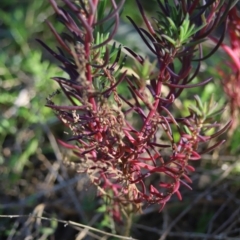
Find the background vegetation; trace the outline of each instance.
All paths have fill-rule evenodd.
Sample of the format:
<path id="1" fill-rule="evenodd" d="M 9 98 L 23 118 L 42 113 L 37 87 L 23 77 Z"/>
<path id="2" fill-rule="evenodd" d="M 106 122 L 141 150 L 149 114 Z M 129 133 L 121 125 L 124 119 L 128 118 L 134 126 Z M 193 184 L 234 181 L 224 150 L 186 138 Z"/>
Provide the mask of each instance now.
<path id="1" fill-rule="evenodd" d="M 0 215 L 30 214 L 78 222 L 112 233 L 117 233 L 120 226 L 115 226 L 111 217 L 106 211 L 106 204 L 96 196 L 96 189 L 88 184 L 87 180 L 83 175 L 79 175 L 62 165 L 62 160 L 68 153 L 61 149 L 54 138 L 61 137 L 63 130 L 53 112 L 45 106 L 47 97 L 58 88 L 50 78 L 54 76 L 61 76 L 62 72 L 55 61 L 34 39 L 39 38 L 54 48 L 55 41 L 44 20 L 49 19 L 60 32 L 62 27 L 54 18 L 52 9 L 48 1 L 29 1 L 2 0 L 0 12 L 0 41 L 1 45 L 0 58 L 0 195 Z M 238 125 L 234 131 L 230 131 L 221 137 L 227 139 L 225 145 L 210 154 L 205 154 L 200 162 L 196 162 L 196 171 L 192 177 L 193 181 L 193 191 L 182 189 L 183 201 L 175 199 L 168 203 L 163 212 L 159 213 L 157 207 L 148 208 L 141 214 L 136 214 L 132 230 L 132 236 L 138 239 L 173 239 L 220 239 L 220 236 L 229 236 L 223 239 L 239 239 L 240 233 L 239 205 L 240 187 L 240 169 L 239 150 L 240 129 Z M 81 226 L 74 227 L 51 221 L 37 220 L 27 216 L 22 218 L 0 218 L 0 239 L 118 239 L 91 232 Z M 196 93 L 200 96 L 203 102 L 209 100 L 211 95 L 226 109 L 221 118 L 221 122 L 225 123 L 230 117 L 229 100 L 225 95 L 218 69 L 228 69 L 225 63 L 227 56 L 220 50 L 203 64 L 199 78 L 204 79 L 209 76 L 214 76 L 214 81 L 203 87 L 185 92 L 175 104 L 175 110 L 184 112 Z M 136 8 L 134 1 L 127 0 L 120 28 L 116 37 L 116 41 L 135 46 L 138 51 L 147 54 L 151 54 L 144 49 L 142 41 L 134 31 L 124 15 L 130 15 L 141 25 L 141 19 L 136 11 L 131 10 Z M 147 1 L 142 2 L 149 14 L 154 12 L 155 6 Z M 204 51 L 208 52 L 212 46 L 210 41 L 204 45 Z"/>

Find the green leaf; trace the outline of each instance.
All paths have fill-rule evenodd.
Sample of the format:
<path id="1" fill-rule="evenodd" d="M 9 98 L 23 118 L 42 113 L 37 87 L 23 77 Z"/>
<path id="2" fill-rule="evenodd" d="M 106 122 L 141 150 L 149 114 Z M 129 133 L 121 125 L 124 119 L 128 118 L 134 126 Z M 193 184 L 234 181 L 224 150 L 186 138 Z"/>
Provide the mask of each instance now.
<path id="1" fill-rule="evenodd" d="M 202 117 L 203 115 L 203 114 L 196 106 L 192 105 L 188 107 L 189 111 L 195 113 L 197 116 Z"/>
<path id="2" fill-rule="evenodd" d="M 195 95 L 194 98 L 196 102 L 197 107 L 202 111 L 204 110 L 204 108 L 201 100 L 199 96 L 197 95 Z"/>
<path id="3" fill-rule="evenodd" d="M 164 34 L 161 34 L 161 37 L 165 38 L 167 40 L 175 46 L 176 45 L 176 41 L 171 38 L 168 36 Z"/>
<path id="4" fill-rule="evenodd" d="M 167 17 L 167 21 L 168 20 L 170 24 L 170 27 L 174 28 L 172 29 L 176 31 L 177 31 L 177 28 L 175 24 L 171 18 Z"/>
<path id="5" fill-rule="evenodd" d="M 100 20 L 104 18 L 104 14 L 107 7 L 107 0 L 103 0 L 99 1 L 99 2 L 97 10 L 97 20 Z"/>
<path id="6" fill-rule="evenodd" d="M 183 26 L 180 26 L 180 32 L 179 39 L 181 43 L 184 42 L 185 36 L 185 31 Z"/>
<path id="7" fill-rule="evenodd" d="M 188 17 L 186 18 L 188 19 L 185 19 L 182 25 L 184 29 L 186 35 L 187 31 L 188 32 L 190 24 L 190 21 Z M 187 16 L 188 16 L 188 15 L 187 14 Z"/>

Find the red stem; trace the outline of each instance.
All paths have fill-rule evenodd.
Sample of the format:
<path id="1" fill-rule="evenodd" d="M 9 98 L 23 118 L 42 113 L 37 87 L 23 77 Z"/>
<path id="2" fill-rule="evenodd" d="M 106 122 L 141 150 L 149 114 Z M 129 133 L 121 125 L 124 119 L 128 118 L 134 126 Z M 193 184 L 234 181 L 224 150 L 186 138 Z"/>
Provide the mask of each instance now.
<path id="1" fill-rule="evenodd" d="M 190 7 L 188 12 L 191 17 L 191 15 L 192 13 L 197 6 L 197 5 L 199 2 L 199 0 L 195 0 L 191 6 Z"/>
<path id="2" fill-rule="evenodd" d="M 89 34 L 86 34 L 85 39 L 85 50 L 87 62 L 86 67 L 86 77 L 89 82 L 92 83 L 92 71 L 90 63 L 89 65 L 91 51 L 90 44 L 91 35 L 90 37 Z M 94 13 L 90 15 L 88 19 L 88 24 L 92 27 L 94 20 L 95 15 Z M 90 96 L 89 101 L 92 105 L 93 106 L 93 110 L 97 110 L 96 103 L 93 97 L 91 97 Z M 95 5 L 95 9 L 96 9 L 98 4 L 98 0 L 93 0 L 93 5 Z"/>

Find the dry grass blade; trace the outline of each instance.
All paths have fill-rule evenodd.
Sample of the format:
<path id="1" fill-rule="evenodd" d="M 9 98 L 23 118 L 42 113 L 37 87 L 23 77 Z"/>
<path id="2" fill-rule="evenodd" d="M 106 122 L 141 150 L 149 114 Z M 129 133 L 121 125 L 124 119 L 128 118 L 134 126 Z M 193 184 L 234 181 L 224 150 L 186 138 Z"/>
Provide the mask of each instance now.
<path id="1" fill-rule="evenodd" d="M 178 237 L 177 239 L 187 238 L 188 239 L 198 239 L 203 240 L 201 239 L 212 240 L 223 240 L 221 239 L 228 240 L 239 240 L 239 238 L 237 237 L 224 237 L 220 234 L 221 235 L 215 235 L 199 233 L 187 232 L 170 232 L 169 231 L 168 236 L 173 237 Z M 159 231 L 158 229 L 149 227 L 139 224 L 135 224 L 135 227 L 151 232 L 153 232 L 159 234 L 159 235 L 164 234 L 164 231 Z"/>
<path id="2" fill-rule="evenodd" d="M 174 219 L 165 231 L 163 231 L 159 240 L 165 240 L 168 235 L 173 227 L 190 211 L 195 204 L 210 192 L 212 188 L 216 186 L 230 174 L 230 173 L 239 163 L 237 160 L 236 162 L 227 168 L 216 181 L 213 182 L 202 194 L 198 195 L 198 197 L 185 209 Z"/>
<path id="3" fill-rule="evenodd" d="M 56 221 L 59 223 L 63 223 L 64 225 L 64 227 L 70 226 L 75 227 L 85 228 L 90 230 L 91 231 L 99 233 L 104 235 L 105 236 L 109 236 L 118 238 L 122 240 L 139 240 L 131 237 L 127 237 L 119 235 L 106 232 L 95 228 L 90 226 L 79 223 L 78 223 L 71 221 L 59 220 L 59 219 L 43 217 L 33 216 L 29 215 L 0 215 L 0 218 L 27 218 L 31 217 L 32 218 L 44 220 L 49 221 Z"/>

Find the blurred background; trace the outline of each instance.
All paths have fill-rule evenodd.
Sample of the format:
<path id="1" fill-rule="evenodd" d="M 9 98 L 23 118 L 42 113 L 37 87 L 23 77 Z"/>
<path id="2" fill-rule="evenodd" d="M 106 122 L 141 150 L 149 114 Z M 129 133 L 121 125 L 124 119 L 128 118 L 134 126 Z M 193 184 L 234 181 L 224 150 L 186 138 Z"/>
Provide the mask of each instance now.
<path id="1" fill-rule="evenodd" d="M 60 33 L 64 27 L 55 19 L 52 9 L 48 1 L 12 0 L 1 0 L 0 17 L 0 153 L 0 215 L 27 215 L 31 213 L 36 215 L 73 221 L 81 223 L 114 233 L 117 229 L 102 200 L 96 196 L 96 189 L 88 183 L 87 179 L 84 175 L 80 175 L 62 165 L 62 160 L 68 153 L 57 144 L 56 139 L 63 135 L 64 130 L 52 111 L 45 106 L 47 97 L 59 88 L 51 77 L 64 75 L 56 62 L 35 40 L 39 38 L 55 49 L 55 40 L 44 20 L 50 20 Z M 219 239 L 219 235 L 226 239 L 240 239 L 240 171 L 239 148 L 240 130 L 238 120 L 238 106 L 234 108 L 235 127 L 220 138 L 228 139 L 224 145 L 210 153 L 203 155 L 202 160 L 195 163 L 196 171 L 191 177 L 193 181 L 193 190 L 182 189 L 183 202 L 174 198 L 169 202 L 163 212 L 159 213 L 157 206 L 149 207 L 140 214 L 136 214 L 132 228 L 131 235 L 138 239 L 158 239 L 165 236 L 169 239 Z M 42 239 L 55 239 L 59 240 L 72 239 L 119 239 L 90 232 L 82 227 L 73 227 L 52 221 L 46 221 L 29 217 L 22 218 L 0 218 L 0 239 Z M 196 81 L 205 79 L 211 76 L 214 78 L 212 82 L 203 87 L 185 91 L 177 101 L 174 107 L 176 114 L 187 114 L 187 107 L 193 100 L 193 95 L 198 94 L 203 102 L 207 102 L 212 94 L 221 107 L 225 107 L 225 112 L 218 118 L 222 123 L 226 123 L 231 117 L 232 112 L 231 99 L 224 90 L 221 71 L 226 75 L 232 72 L 226 63 L 228 56 L 220 49 L 216 54 L 202 64 L 200 73 Z M 150 54 L 143 43 L 125 16 L 130 15 L 141 26 L 142 21 L 138 12 L 134 1 L 127 0 L 116 40 L 129 47 L 133 47 L 145 56 Z M 156 4 L 141 0 L 148 15 L 155 14 Z M 208 40 L 204 45 L 204 52 L 208 53 L 214 45 Z"/>

